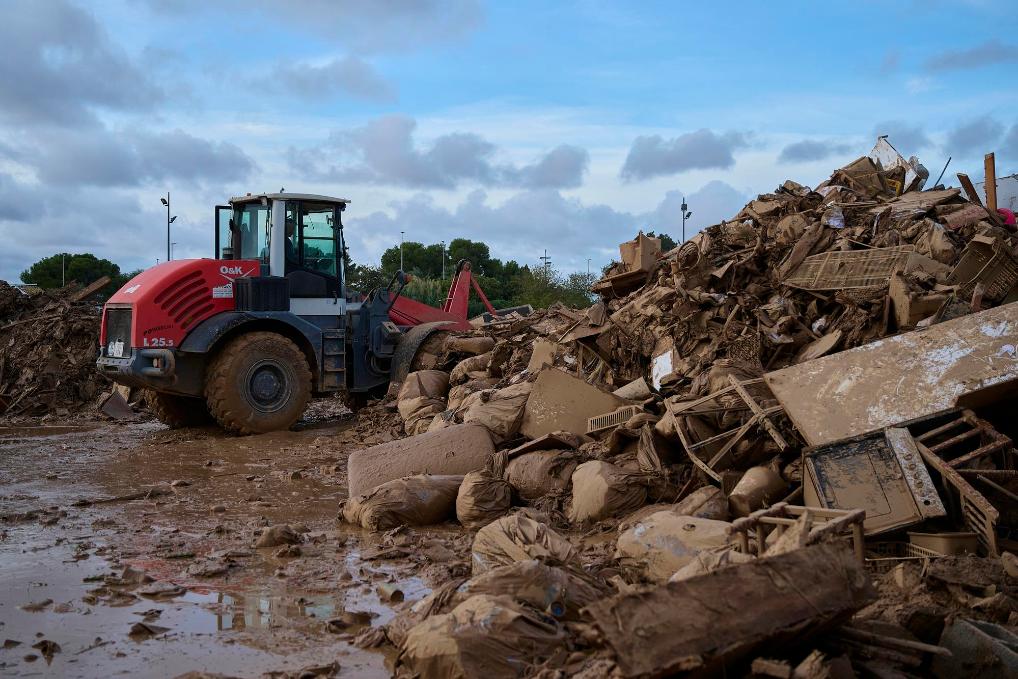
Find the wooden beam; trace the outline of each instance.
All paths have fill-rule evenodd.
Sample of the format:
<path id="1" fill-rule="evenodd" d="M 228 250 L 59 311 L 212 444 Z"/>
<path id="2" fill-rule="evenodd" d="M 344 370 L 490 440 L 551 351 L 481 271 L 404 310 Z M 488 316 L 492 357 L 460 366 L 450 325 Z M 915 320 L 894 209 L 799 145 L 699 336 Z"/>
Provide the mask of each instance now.
<path id="1" fill-rule="evenodd" d="M 984 206 L 981 199 L 968 175 L 964 173 L 958 173 L 957 176 L 970 202 L 974 203 L 980 206 Z"/>
<path id="2" fill-rule="evenodd" d="M 108 276 L 103 276 L 83 289 L 71 295 L 70 299 L 75 302 L 80 301 L 97 292 L 111 282 L 111 278 Z"/>
<path id="3" fill-rule="evenodd" d="M 996 179 L 995 168 L 995 156 L 992 152 L 985 155 L 984 160 L 985 183 L 984 186 L 986 197 L 986 207 L 992 214 L 997 215 L 997 208 Z"/>

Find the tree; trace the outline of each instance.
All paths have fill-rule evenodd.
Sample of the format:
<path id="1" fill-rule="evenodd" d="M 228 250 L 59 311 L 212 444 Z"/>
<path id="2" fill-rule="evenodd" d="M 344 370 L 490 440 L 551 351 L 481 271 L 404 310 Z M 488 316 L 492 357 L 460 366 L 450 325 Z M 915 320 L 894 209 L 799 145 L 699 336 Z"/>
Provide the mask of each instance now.
<path id="1" fill-rule="evenodd" d="M 490 251 L 488 245 L 482 242 L 461 238 L 451 240 L 448 247 L 448 257 L 453 269 L 462 258 L 471 262 L 472 270 L 477 273 L 483 275 L 488 273 L 487 269 L 491 263 Z"/>
<path id="2" fill-rule="evenodd" d="M 26 270 L 21 273 L 20 277 L 23 282 L 38 285 L 42 288 L 59 288 L 65 283 L 75 282 L 84 287 L 105 275 L 115 279 L 120 275 L 120 267 L 107 259 L 100 259 L 89 253 L 77 254 L 59 253 L 42 259 L 33 264 Z"/>
<path id="3" fill-rule="evenodd" d="M 441 259 L 441 244 L 434 244 L 426 246 L 421 243 L 413 241 L 403 242 L 403 270 L 416 276 L 439 278 L 442 270 Z M 381 269 L 390 275 L 400 269 L 400 246 L 394 246 L 387 249 L 383 254 L 381 260 Z"/>
<path id="4" fill-rule="evenodd" d="M 661 244 L 662 252 L 667 252 L 677 247 L 677 243 L 670 235 L 663 233 L 656 236 L 654 231 L 648 231 L 645 236 L 652 238 L 660 238 Z"/>

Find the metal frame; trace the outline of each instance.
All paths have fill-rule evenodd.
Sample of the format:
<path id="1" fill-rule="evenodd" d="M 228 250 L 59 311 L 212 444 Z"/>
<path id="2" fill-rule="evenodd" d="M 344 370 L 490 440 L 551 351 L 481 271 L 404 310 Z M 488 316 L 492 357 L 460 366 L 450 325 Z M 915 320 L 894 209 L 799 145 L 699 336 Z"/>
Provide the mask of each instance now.
<path id="1" fill-rule="evenodd" d="M 776 443 L 782 452 L 789 448 L 789 444 L 768 417 L 784 411 L 781 405 L 765 408 L 761 407 L 748 392 L 746 387 L 764 385 L 763 377 L 741 382 L 729 374 L 730 386 L 696 400 L 676 404 L 666 400 L 665 405 L 667 410 L 676 420 L 676 431 L 689 458 L 697 467 L 711 478 L 720 483 L 722 478 L 717 467 L 754 426 L 761 425 Z M 721 433 L 694 444 L 688 440 L 677 418 L 681 417 L 718 412 L 718 408 L 695 410 L 699 406 L 734 392 L 744 402 L 744 407 L 721 408 L 725 411 L 750 410 L 753 414 L 749 420 L 738 428 Z M 706 464 L 695 452 L 719 442 L 731 436 L 729 440 Z"/>
<path id="2" fill-rule="evenodd" d="M 863 529 L 865 509 L 845 510 L 808 507 L 779 502 L 768 508 L 762 509 L 734 521 L 729 530 L 729 534 L 736 538 L 739 551 L 746 554 L 766 555 L 768 535 L 775 531 L 778 538 L 805 517 L 806 535 L 804 545 L 811 545 L 843 532 L 852 539 L 855 554 L 861 563 L 865 563 L 865 543 Z M 750 536 L 752 531 L 755 539 L 751 545 Z"/>

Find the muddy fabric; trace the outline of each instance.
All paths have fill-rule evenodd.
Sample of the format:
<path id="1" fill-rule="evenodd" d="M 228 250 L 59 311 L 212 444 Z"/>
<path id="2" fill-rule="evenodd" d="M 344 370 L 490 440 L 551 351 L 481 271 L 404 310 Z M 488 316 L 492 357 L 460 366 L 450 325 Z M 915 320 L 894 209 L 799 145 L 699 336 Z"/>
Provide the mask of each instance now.
<path id="1" fill-rule="evenodd" d="M 448 581 L 434 588 L 430 594 L 422 599 L 399 611 L 392 621 L 385 626 L 385 633 L 388 638 L 395 646 L 400 647 L 404 644 L 409 631 L 428 617 L 446 612 L 463 601 L 463 597 L 459 593 L 459 588 L 466 582 L 466 578 L 457 578 Z"/>
<path id="2" fill-rule="evenodd" d="M 444 412 L 444 402 L 440 402 L 429 404 L 413 412 L 410 416 L 405 419 L 404 426 L 404 430 L 408 436 L 414 436 L 425 433 L 430 430 L 430 426 L 435 417 Z"/>
<path id="3" fill-rule="evenodd" d="M 517 513 L 497 520 L 479 530 L 474 539 L 472 547 L 472 571 L 476 576 L 493 568 L 529 559 L 549 559 L 563 563 L 572 562 L 577 556 L 571 543 L 546 525 Z"/>
<path id="4" fill-rule="evenodd" d="M 443 399 L 449 390 L 449 375 L 445 371 L 437 370 L 422 370 L 409 373 L 404 380 L 398 393 L 397 400 L 402 401 L 423 396 L 428 398 Z"/>
<path id="5" fill-rule="evenodd" d="M 616 545 L 615 556 L 620 566 L 633 574 L 658 583 L 666 582 L 675 572 L 694 559 L 700 551 L 727 545 L 729 522 L 689 517 L 666 510 L 657 512 L 638 522 L 620 535 Z"/>
<path id="6" fill-rule="evenodd" d="M 349 500 L 343 510 L 344 519 L 349 523 L 358 524 L 371 531 L 383 531 L 403 525 L 430 525 L 451 519 L 454 515 L 457 492 L 464 476 L 418 475 L 390 481 L 365 494 Z"/>
<path id="7" fill-rule="evenodd" d="M 463 422 L 484 425 L 497 440 L 501 441 L 512 437 L 518 432 L 526 404 L 533 387 L 532 383 L 523 382 L 516 385 L 489 392 L 482 392 L 483 396 L 472 402 L 463 415 Z"/>
<path id="8" fill-rule="evenodd" d="M 648 494 L 647 489 L 649 478 L 647 474 L 629 471 L 603 461 L 589 461 L 578 466 L 571 476 L 572 490 L 571 502 L 568 512 L 568 519 L 574 523 L 598 520 L 631 512 L 646 503 Z"/>
<path id="9" fill-rule="evenodd" d="M 490 352 L 465 359 L 457 364 L 450 373 L 450 384 L 457 385 L 467 381 L 468 374 L 480 371 L 486 371 L 490 361 L 491 356 Z"/>
<path id="10" fill-rule="evenodd" d="M 411 629 L 401 649 L 400 661 L 421 679 L 514 679 L 529 673 L 533 667 L 549 656 L 565 642 L 565 633 L 554 620 L 524 607 L 507 596 L 476 595 L 471 597 L 446 614 L 432 616 Z"/>
<path id="11" fill-rule="evenodd" d="M 525 560 L 492 569 L 469 580 L 460 587 L 459 595 L 464 596 L 479 594 L 501 595 L 508 594 L 518 601 L 555 616 L 567 619 L 576 619 L 580 609 L 597 600 L 605 593 L 605 588 L 597 586 L 591 579 L 580 572 L 548 565 L 536 560 Z"/>
<path id="12" fill-rule="evenodd" d="M 468 473 L 459 488 L 456 500 L 456 516 L 460 523 L 469 528 L 473 528 L 483 526 L 506 514 L 510 510 L 512 495 L 512 487 L 504 480 L 487 469 Z"/>
<path id="13" fill-rule="evenodd" d="M 485 428 L 477 425 L 458 425 L 437 431 L 430 431 L 420 435 L 388 442 L 351 453 L 348 462 L 348 484 L 350 497 L 364 493 L 383 483 L 406 476 L 421 474 L 452 474 L 461 475 L 484 467 L 494 452 L 491 436 Z"/>
<path id="14" fill-rule="evenodd" d="M 495 345 L 495 339 L 489 336 L 473 337 L 457 337 L 451 336 L 446 340 L 445 347 L 446 351 L 453 353 L 462 353 L 475 355 L 479 355 L 487 353 L 491 351 Z"/>
<path id="15" fill-rule="evenodd" d="M 733 547 L 721 547 L 699 552 L 685 565 L 678 570 L 669 578 L 668 582 L 677 582 L 732 566 L 752 561 L 756 557 L 739 552 Z"/>
<path id="16" fill-rule="evenodd" d="M 525 453 L 517 456 L 509 461 L 506 470 L 506 479 L 522 499 L 531 500 L 539 498 L 551 493 L 568 491 L 571 483 L 571 476 L 583 457 L 580 453 L 570 450 L 556 450 L 552 449 Z"/>
<path id="17" fill-rule="evenodd" d="M 625 516 L 619 525 L 619 532 L 623 532 L 655 513 L 667 510 L 679 515 L 723 521 L 729 520 L 728 499 L 720 489 L 714 486 L 705 486 L 698 489 L 684 498 L 678 503 L 670 504 L 661 503 L 644 506 Z"/>

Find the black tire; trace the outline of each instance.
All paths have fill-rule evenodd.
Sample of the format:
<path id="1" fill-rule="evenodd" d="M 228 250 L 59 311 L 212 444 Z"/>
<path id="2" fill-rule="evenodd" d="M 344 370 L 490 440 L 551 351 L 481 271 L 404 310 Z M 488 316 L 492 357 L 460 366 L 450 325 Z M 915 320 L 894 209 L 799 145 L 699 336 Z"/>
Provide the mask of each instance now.
<path id="1" fill-rule="evenodd" d="M 252 332 L 231 340 L 210 363 L 206 375 L 205 394 L 209 409 L 216 420 L 224 429 L 241 434 L 254 434 L 288 429 L 301 417 L 309 401 L 311 393 L 311 374 L 305 356 L 293 342 L 281 335 L 271 332 Z"/>
<path id="2" fill-rule="evenodd" d="M 159 392 L 147 388 L 144 392 L 144 399 L 149 410 L 163 423 L 172 428 L 177 428 L 208 425 L 212 423 L 213 419 L 204 400 L 196 397 L 191 397 Z"/>

